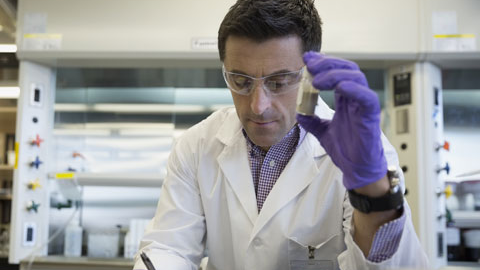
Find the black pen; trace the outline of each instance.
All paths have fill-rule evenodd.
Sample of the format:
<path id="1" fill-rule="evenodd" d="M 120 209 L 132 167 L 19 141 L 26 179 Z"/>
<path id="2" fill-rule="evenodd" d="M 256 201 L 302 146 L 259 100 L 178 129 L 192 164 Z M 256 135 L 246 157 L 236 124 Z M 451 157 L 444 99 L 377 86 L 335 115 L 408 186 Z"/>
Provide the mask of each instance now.
<path id="1" fill-rule="evenodd" d="M 141 258 L 143 262 L 147 268 L 147 270 L 155 270 L 155 268 L 150 260 L 146 254 L 142 251 L 140 255 Z"/>

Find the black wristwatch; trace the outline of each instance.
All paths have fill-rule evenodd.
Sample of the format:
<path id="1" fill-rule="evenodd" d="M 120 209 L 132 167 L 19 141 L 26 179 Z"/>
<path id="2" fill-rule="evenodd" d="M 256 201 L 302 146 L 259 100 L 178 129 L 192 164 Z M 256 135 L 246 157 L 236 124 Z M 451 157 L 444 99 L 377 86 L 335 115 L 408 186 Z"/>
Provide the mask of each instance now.
<path id="1" fill-rule="evenodd" d="M 403 192 L 399 185 L 400 183 L 399 174 L 395 165 L 388 168 L 387 174 L 390 184 L 390 190 L 384 195 L 380 197 L 369 197 L 358 193 L 353 190 L 349 190 L 349 197 L 351 205 L 356 209 L 364 213 L 367 213 L 380 211 L 384 211 L 396 209 L 401 209 L 403 206 Z"/>

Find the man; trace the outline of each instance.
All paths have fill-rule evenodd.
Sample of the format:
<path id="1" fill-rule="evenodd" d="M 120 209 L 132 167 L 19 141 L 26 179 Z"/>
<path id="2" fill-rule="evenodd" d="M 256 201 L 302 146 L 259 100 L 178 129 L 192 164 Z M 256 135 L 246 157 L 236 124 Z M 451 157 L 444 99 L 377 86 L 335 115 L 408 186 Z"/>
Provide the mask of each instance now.
<path id="1" fill-rule="evenodd" d="M 312 0 L 240 0 L 229 10 L 220 27 L 218 41 L 224 76 L 233 97 L 235 108 L 220 110 L 187 131 L 175 144 L 168 163 L 168 173 L 164 183 L 156 214 L 142 241 L 142 251 L 148 255 L 157 269 L 196 269 L 204 255 L 209 256 L 207 269 L 264 269 L 383 269 L 399 267 L 426 267 L 426 259 L 412 226 L 409 209 L 396 182 L 397 178 L 393 173 L 387 175 L 387 165 L 399 165 L 395 151 L 382 135 L 379 126 L 380 109 L 376 95 L 369 89 L 365 77 L 355 63 L 309 51 L 319 51 L 321 43 L 321 22 Z M 321 90 L 334 89 L 336 106 L 335 114 L 320 100 L 317 116 L 296 115 L 296 98 L 305 65 L 312 78 L 312 85 Z M 141 261 L 137 258 L 135 269 L 144 269 Z"/>

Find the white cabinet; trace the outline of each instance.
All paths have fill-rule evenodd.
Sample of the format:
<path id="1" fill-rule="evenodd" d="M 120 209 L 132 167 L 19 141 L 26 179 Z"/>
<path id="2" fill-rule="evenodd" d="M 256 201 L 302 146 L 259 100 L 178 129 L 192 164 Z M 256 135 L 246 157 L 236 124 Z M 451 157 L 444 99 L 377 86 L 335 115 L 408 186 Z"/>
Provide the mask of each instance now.
<path id="1" fill-rule="evenodd" d="M 383 55 L 389 55 L 387 57 L 410 56 L 416 53 L 419 48 L 419 17 L 418 0 L 395 1 L 391 0 L 364 0 L 360 1 L 344 0 L 338 0 L 334 1 L 316 1 L 316 7 L 322 19 L 324 32 L 323 41 L 323 49 L 328 53 L 341 53 Z"/>
<path id="2" fill-rule="evenodd" d="M 69 0 L 19 0 L 17 41 L 19 58 L 23 60 L 31 60 L 57 66 L 134 66 L 163 67 L 187 66 L 216 67 L 220 66 L 216 44 L 216 40 L 219 26 L 229 8 L 236 0 L 204 0 L 200 1 L 186 0 L 125 0 L 107 1 L 87 0 L 83 1 Z M 458 34 L 474 35 L 474 44 L 480 43 L 480 17 L 476 15 L 480 9 L 480 2 L 476 0 L 407 0 L 403 1 L 385 0 L 337 0 L 315 2 L 323 22 L 323 52 L 357 60 L 389 61 L 383 67 L 395 64 L 395 60 L 406 61 L 433 60 L 441 66 L 451 66 L 454 61 L 465 61 L 480 60 L 479 50 L 465 52 L 451 51 L 447 53 L 437 49 L 433 44 L 435 40 L 432 19 L 432 14 L 439 11 L 455 12 Z"/>

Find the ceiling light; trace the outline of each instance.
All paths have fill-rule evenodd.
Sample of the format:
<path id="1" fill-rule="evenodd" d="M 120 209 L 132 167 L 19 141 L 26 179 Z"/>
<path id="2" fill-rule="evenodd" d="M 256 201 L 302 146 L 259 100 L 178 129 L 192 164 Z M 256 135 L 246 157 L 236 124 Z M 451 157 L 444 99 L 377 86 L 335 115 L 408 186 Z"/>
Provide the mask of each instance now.
<path id="1" fill-rule="evenodd" d="M 111 134 L 110 130 L 104 129 L 54 129 L 52 133 L 56 136 L 110 136 Z"/>
<path id="2" fill-rule="evenodd" d="M 18 87 L 0 87 L 0 98 L 9 99 L 7 98 L 16 99 L 19 97 L 20 92 L 20 88 Z"/>
<path id="3" fill-rule="evenodd" d="M 17 50 L 17 46 L 14 44 L 0 44 L 0 53 L 15 53 Z"/>

